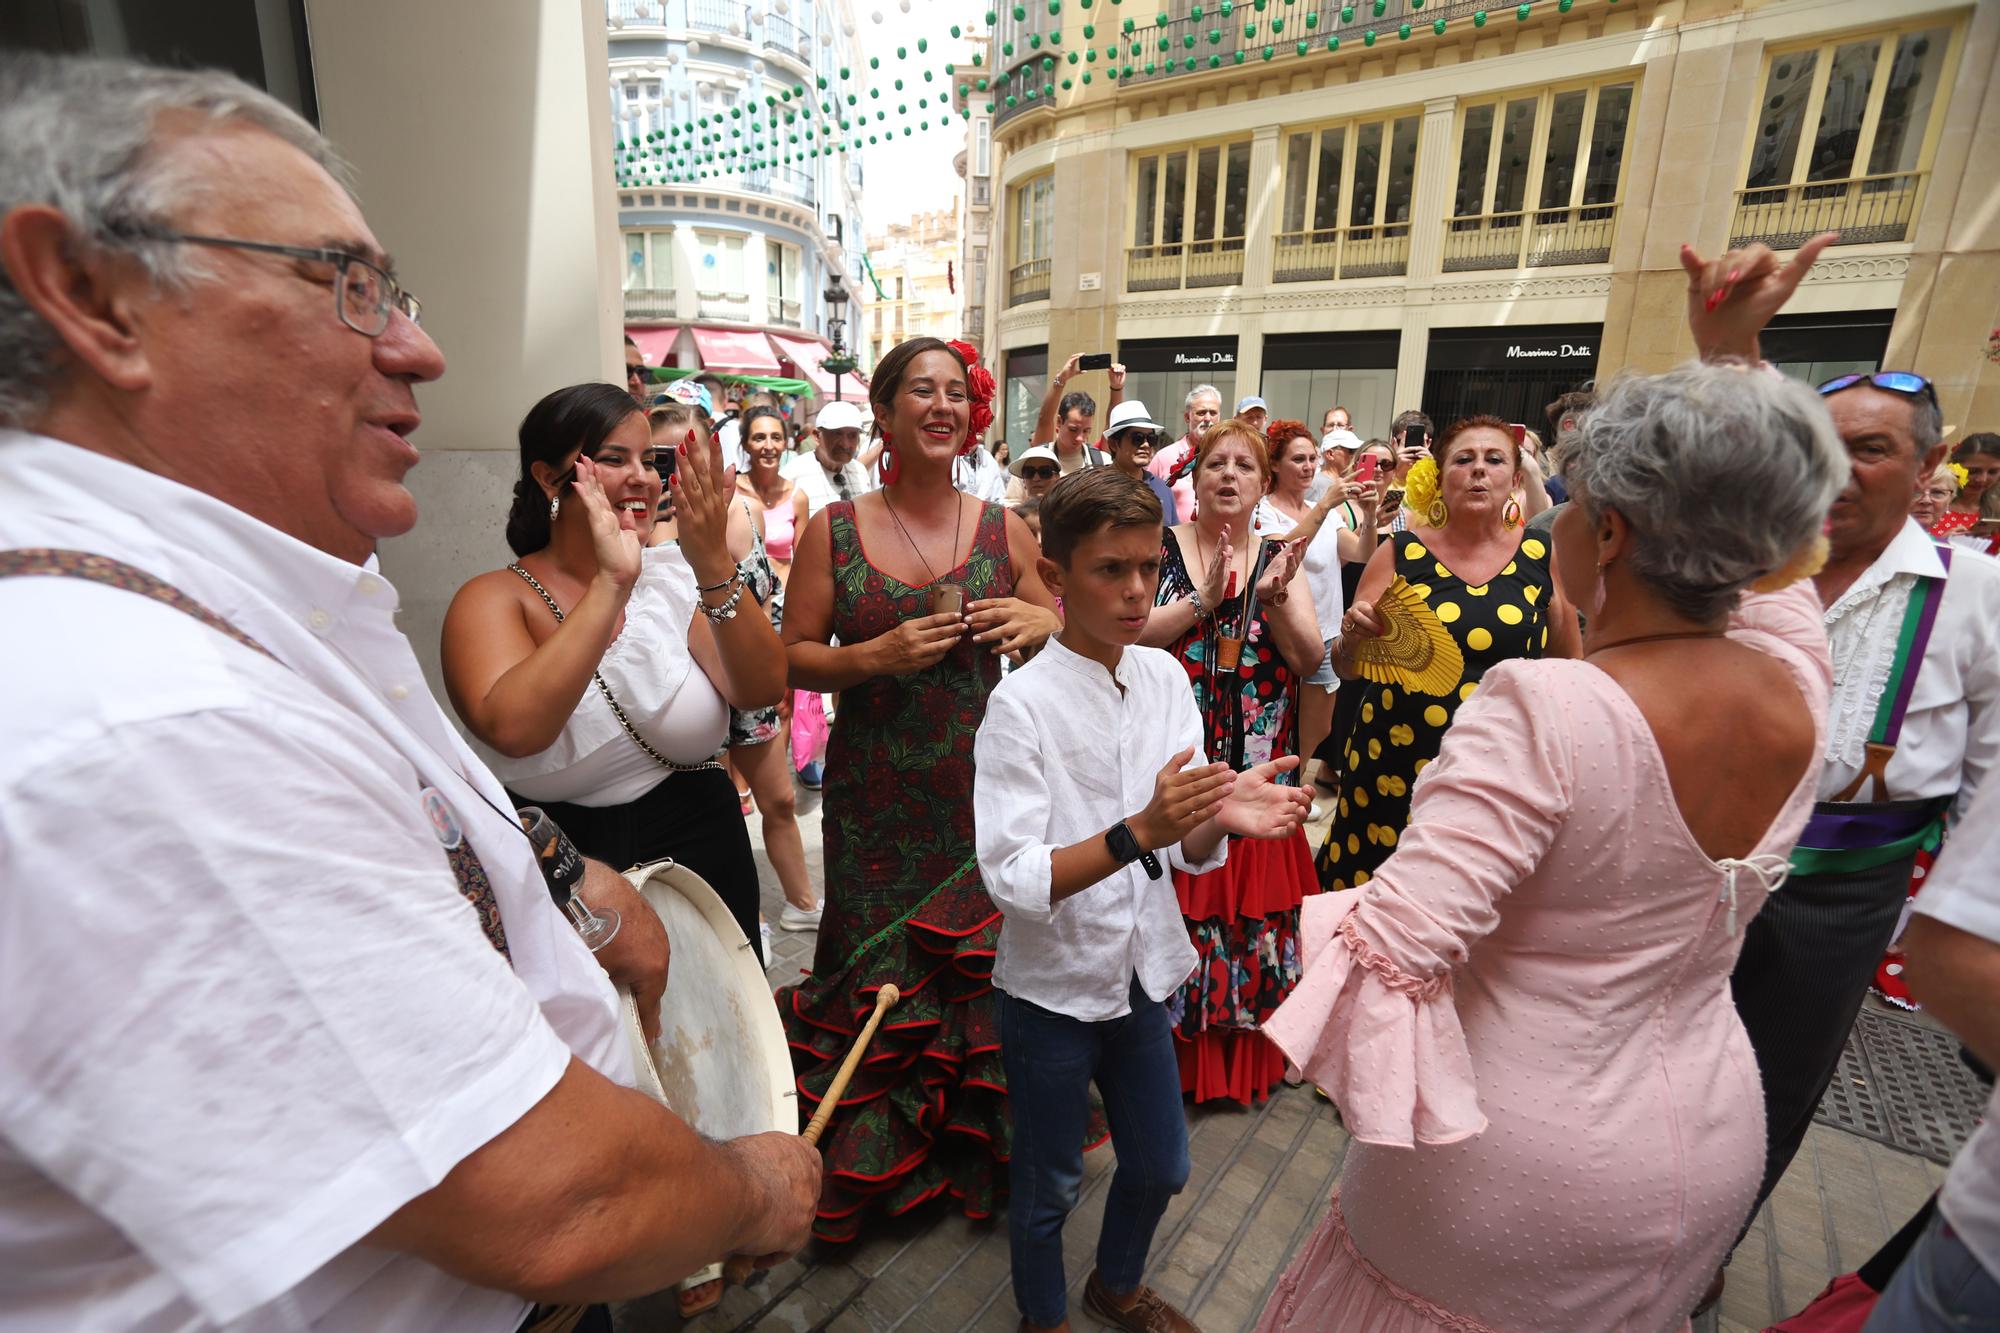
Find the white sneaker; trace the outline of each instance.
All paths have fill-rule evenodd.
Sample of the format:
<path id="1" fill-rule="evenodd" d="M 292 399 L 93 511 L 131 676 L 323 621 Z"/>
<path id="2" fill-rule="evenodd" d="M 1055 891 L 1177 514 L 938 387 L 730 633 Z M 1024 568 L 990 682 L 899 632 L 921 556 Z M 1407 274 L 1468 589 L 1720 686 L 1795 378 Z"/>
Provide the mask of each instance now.
<path id="1" fill-rule="evenodd" d="M 772 943 L 772 932 L 770 924 L 767 920 L 760 920 L 759 927 L 763 958 L 768 962 L 771 957 Z"/>
<path id="2" fill-rule="evenodd" d="M 816 931 L 820 927 L 824 910 L 823 903 L 809 910 L 801 909 L 787 902 L 782 910 L 779 920 L 780 927 L 789 932 L 801 932 Z"/>

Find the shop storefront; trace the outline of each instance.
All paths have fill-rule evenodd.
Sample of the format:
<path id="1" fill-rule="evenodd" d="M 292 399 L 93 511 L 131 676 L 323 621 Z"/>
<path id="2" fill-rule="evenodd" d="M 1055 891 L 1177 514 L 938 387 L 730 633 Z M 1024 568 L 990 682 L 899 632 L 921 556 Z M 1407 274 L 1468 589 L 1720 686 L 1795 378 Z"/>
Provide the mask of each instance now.
<path id="1" fill-rule="evenodd" d="M 1005 354 L 1001 398 L 1004 410 L 998 414 L 1003 434 L 997 438 L 1004 439 L 1016 454 L 1028 446 L 1048 382 L 1048 359 L 1045 345 L 1008 350 Z"/>
<path id="2" fill-rule="evenodd" d="M 1363 438 L 1386 437 L 1396 410 L 1394 395 L 1399 339 L 1394 331 L 1343 334 L 1272 335 L 1265 339 L 1260 393 L 1268 402 L 1272 419 L 1301 419 L 1316 435 L 1327 411 L 1338 405 L 1349 410 L 1353 430 Z"/>
<path id="3" fill-rule="evenodd" d="M 1421 408 L 1441 431 L 1453 421 L 1472 415 L 1486 414 L 1525 424 L 1546 437 L 1548 427 L 1544 409 L 1563 393 L 1586 386 L 1594 377 L 1602 324 L 1532 326 L 1510 329 L 1441 329 L 1431 332 Z"/>
<path id="4" fill-rule="evenodd" d="M 1786 374 L 1815 385 L 1843 374 L 1881 370 L 1894 315 L 1893 310 L 1833 312 L 1774 317 L 1759 339 L 1763 357 Z"/>
<path id="5" fill-rule="evenodd" d="M 1181 434 L 1185 396 L 1198 385 L 1209 384 L 1219 389 L 1225 416 L 1233 410 L 1237 395 L 1235 337 L 1185 338 L 1122 341 L 1117 348 L 1117 359 L 1127 367 L 1125 398 L 1142 401 L 1172 436 Z"/>

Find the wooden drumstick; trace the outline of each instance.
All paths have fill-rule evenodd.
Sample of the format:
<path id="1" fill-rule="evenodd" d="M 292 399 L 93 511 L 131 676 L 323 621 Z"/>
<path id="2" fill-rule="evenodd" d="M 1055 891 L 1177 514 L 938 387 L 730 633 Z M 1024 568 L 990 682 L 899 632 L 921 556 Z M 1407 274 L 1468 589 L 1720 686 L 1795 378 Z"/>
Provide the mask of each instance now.
<path id="1" fill-rule="evenodd" d="M 824 1132 L 887 1011 L 900 1001 L 900 990 L 892 983 L 885 983 L 878 992 L 875 1007 L 832 1081 L 818 1109 L 811 1119 L 802 1136 L 808 1144 L 816 1146 Z"/>
<path id="2" fill-rule="evenodd" d="M 900 990 L 892 983 L 885 983 L 878 991 L 875 1007 L 838 1070 L 816 1112 L 801 1136 L 808 1144 L 816 1147 L 888 1010 L 900 1001 Z M 729 1283 L 741 1285 L 753 1270 L 755 1261 L 745 1256 L 739 1256 L 726 1261 L 724 1276 Z"/>

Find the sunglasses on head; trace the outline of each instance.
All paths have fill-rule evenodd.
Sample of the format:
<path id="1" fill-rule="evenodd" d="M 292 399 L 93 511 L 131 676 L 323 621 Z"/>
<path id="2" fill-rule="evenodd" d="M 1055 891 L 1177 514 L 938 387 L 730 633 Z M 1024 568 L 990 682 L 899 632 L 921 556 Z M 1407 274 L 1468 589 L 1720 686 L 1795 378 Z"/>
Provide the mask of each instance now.
<path id="1" fill-rule="evenodd" d="M 1020 475 L 1027 480 L 1047 480 L 1054 479 L 1059 473 L 1059 468 L 1055 466 L 1039 465 L 1022 467 Z"/>
<path id="2" fill-rule="evenodd" d="M 1857 373 L 1840 376 L 1817 385 L 1819 396 L 1828 397 L 1847 389 L 1863 384 L 1900 395 L 1925 398 L 1933 407 L 1939 405 L 1933 384 L 1926 378 L 1913 372 L 1901 371 L 1883 371 L 1871 373 Z"/>

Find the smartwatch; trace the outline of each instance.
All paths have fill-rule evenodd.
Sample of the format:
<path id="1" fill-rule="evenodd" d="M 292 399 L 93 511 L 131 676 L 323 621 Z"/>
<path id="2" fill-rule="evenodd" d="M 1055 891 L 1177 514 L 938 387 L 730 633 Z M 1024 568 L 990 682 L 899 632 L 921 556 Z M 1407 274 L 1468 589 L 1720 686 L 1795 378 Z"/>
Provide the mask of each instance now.
<path id="1" fill-rule="evenodd" d="M 1127 824 L 1122 821 L 1106 831 L 1105 840 L 1108 849 L 1121 866 L 1128 865 L 1136 860 L 1140 862 L 1150 878 L 1159 879 L 1163 873 L 1160 863 L 1152 853 L 1144 850 Z"/>

